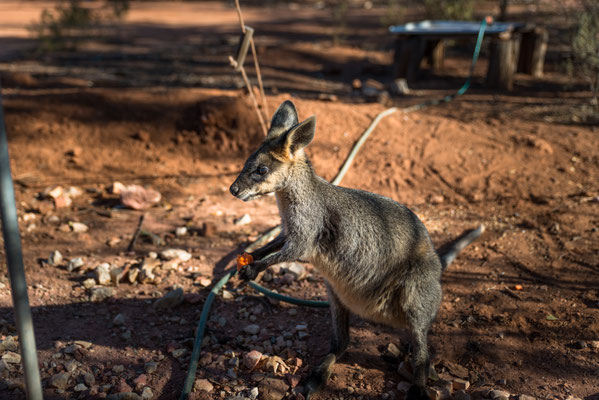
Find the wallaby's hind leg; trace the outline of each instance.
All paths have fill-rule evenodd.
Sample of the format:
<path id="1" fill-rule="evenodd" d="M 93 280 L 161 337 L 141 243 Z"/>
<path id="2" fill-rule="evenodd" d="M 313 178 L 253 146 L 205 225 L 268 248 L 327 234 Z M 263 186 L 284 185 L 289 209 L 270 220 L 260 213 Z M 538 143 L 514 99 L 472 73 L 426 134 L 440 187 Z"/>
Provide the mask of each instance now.
<path id="1" fill-rule="evenodd" d="M 336 361 L 345 351 L 349 343 L 349 312 L 345 306 L 341 303 L 336 295 L 328 285 L 327 286 L 332 322 L 332 333 L 330 350 L 321 363 L 312 371 L 303 384 L 306 400 L 310 399 L 312 395 L 321 390 L 326 384 L 330 376 L 332 366 Z"/>
<path id="2" fill-rule="evenodd" d="M 407 400 L 428 400 L 429 397 L 426 391 L 426 382 L 429 375 L 430 365 L 427 343 L 427 332 L 430 324 L 420 324 L 416 326 L 412 326 L 412 360 L 414 368 L 414 379 L 413 384 L 407 394 Z"/>

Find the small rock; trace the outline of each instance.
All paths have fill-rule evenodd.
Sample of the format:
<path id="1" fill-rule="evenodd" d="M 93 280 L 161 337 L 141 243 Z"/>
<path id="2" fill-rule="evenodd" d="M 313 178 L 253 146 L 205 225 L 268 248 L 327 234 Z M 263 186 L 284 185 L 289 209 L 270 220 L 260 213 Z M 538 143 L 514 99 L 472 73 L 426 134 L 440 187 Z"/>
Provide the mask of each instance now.
<path id="1" fill-rule="evenodd" d="M 179 259 L 182 261 L 187 261 L 191 259 L 192 255 L 188 252 L 184 250 L 171 248 L 163 251 L 160 254 L 161 258 L 168 260 Z"/>
<path id="2" fill-rule="evenodd" d="M 120 182 L 116 181 L 111 184 L 111 185 L 108 189 L 109 192 L 113 194 L 120 194 L 126 188 L 125 185 Z"/>
<path id="3" fill-rule="evenodd" d="M 133 384 L 134 384 L 136 389 L 139 390 L 146 386 L 147 384 L 147 376 L 144 374 L 142 374 L 133 380 Z"/>
<path id="4" fill-rule="evenodd" d="M 223 289 L 222 292 L 222 298 L 226 300 L 230 300 L 234 298 L 234 296 L 230 291 Z"/>
<path id="5" fill-rule="evenodd" d="M 141 394 L 142 399 L 147 400 L 151 399 L 155 396 L 154 395 L 152 391 L 151 388 L 147 387 L 144 387 Z"/>
<path id="6" fill-rule="evenodd" d="M 251 335 L 257 335 L 260 331 L 260 326 L 258 325 L 252 324 L 254 325 L 249 325 L 244 328 L 243 331 Z"/>
<path id="7" fill-rule="evenodd" d="M 126 322 L 125 317 L 121 312 L 114 317 L 113 322 L 114 325 L 119 326 L 125 325 Z"/>
<path id="8" fill-rule="evenodd" d="M 88 278 L 83 281 L 82 284 L 86 289 L 90 289 L 96 286 L 96 280 L 92 278 Z"/>
<path id="9" fill-rule="evenodd" d="M 64 366 L 65 366 L 66 371 L 70 373 L 74 372 L 81 364 L 78 361 L 74 360 L 70 360 L 66 362 Z"/>
<path id="10" fill-rule="evenodd" d="M 295 330 L 298 331 L 304 331 L 308 328 L 306 324 L 298 324 L 297 326 L 296 324 Z"/>
<path id="11" fill-rule="evenodd" d="M 91 373 L 85 373 L 83 376 L 84 381 L 86 385 L 91 386 L 93 386 L 95 383 L 95 378 L 93 374 Z"/>
<path id="12" fill-rule="evenodd" d="M 161 194 L 157 191 L 153 189 L 147 188 L 137 185 L 129 185 L 120 190 L 120 200 L 123 205 L 132 209 L 139 210 L 147 209 L 160 202 L 161 198 Z"/>
<path id="13" fill-rule="evenodd" d="M 260 382 L 259 386 L 259 392 L 262 394 L 261 399 L 264 400 L 281 400 L 285 395 L 289 386 L 282 379 L 270 378 L 265 378 Z"/>
<path id="14" fill-rule="evenodd" d="M 181 349 L 176 349 L 171 352 L 173 353 L 171 353 L 174 358 L 180 358 L 184 356 L 187 352 L 187 349 L 183 348 L 179 348 Z"/>
<path id="15" fill-rule="evenodd" d="M 431 400 L 441 400 L 450 399 L 451 397 L 451 393 L 445 388 L 427 388 L 426 390 Z"/>
<path id="16" fill-rule="evenodd" d="M 48 384 L 50 387 L 62 390 L 65 390 L 67 387 L 69 378 L 69 374 L 67 373 L 59 373 L 54 375 L 49 379 Z"/>
<path id="17" fill-rule="evenodd" d="M 470 382 L 466 380 L 460 379 L 454 379 L 452 383 L 453 390 L 468 390 L 468 389 L 470 386 Z"/>
<path id="18" fill-rule="evenodd" d="M 0 349 L 1 351 L 5 351 L 16 352 L 18 349 L 18 343 L 14 336 L 8 336 L 1 342 L 0 343 Z"/>
<path id="19" fill-rule="evenodd" d="M 133 391 L 131 387 L 126 381 L 125 379 L 120 379 L 114 389 L 115 389 L 116 393 L 129 393 Z"/>
<path id="20" fill-rule="evenodd" d="M 211 279 L 205 277 L 201 277 L 196 281 L 203 287 L 207 287 L 211 285 L 212 281 Z"/>
<path id="21" fill-rule="evenodd" d="M 244 357 L 243 358 L 243 363 L 246 368 L 250 370 L 253 370 L 257 366 L 260 361 L 262 357 L 262 353 L 256 350 L 249 351 L 251 352 L 246 353 Z"/>
<path id="22" fill-rule="evenodd" d="M 181 304 L 184 300 L 184 293 L 182 288 L 178 288 L 169 292 L 159 299 L 153 304 L 153 308 L 157 310 L 169 309 L 177 306 Z"/>
<path id="23" fill-rule="evenodd" d="M 112 371 L 116 373 L 122 373 L 124 370 L 125 369 L 123 365 L 116 365 L 112 367 Z"/>
<path id="24" fill-rule="evenodd" d="M 508 398 L 509 400 L 510 395 L 511 394 L 505 391 L 494 389 L 496 390 L 492 390 L 489 392 L 489 396 L 491 399 Z"/>
<path id="25" fill-rule="evenodd" d="M 517 400 L 536 400 L 536 398 L 532 396 L 526 395 L 521 394 L 521 395 L 518 396 Z"/>
<path id="26" fill-rule="evenodd" d="M 177 227 L 175 230 L 175 234 L 178 238 L 179 237 L 187 235 L 188 231 L 187 227 L 183 227 L 185 226 L 181 227 Z"/>
<path id="27" fill-rule="evenodd" d="M 594 349 L 599 349 L 599 340 L 594 340 L 589 343 L 589 346 Z"/>
<path id="28" fill-rule="evenodd" d="M 194 384 L 194 389 L 198 391 L 204 391 L 210 393 L 214 388 L 214 386 L 206 379 L 197 379 Z"/>
<path id="29" fill-rule="evenodd" d="M 300 280 L 304 279 L 307 275 L 307 273 L 306 269 L 304 265 L 299 263 L 292 263 L 288 266 L 287 271 L 290 273 L 294 275 L 295 279 L 299 281 Z"/>
<path id="30" fill-rule="evenodd" d="M 286 374 L 286 379 L 290 386 L 292 388 L 296 387 L 299 384 L 300 380 L 300 376 L 292 374 Z"/>
<path id="31" fill-rule="evenodd" d="M 352 85 L 353 89 L 361 89 L 362 85 L 362 83 L 359 78 L 358 80 L 357 78 L 352 80 Z"/>
<path id="32" fill-rule="evenodd" d="M 244 215 L 238 218 L 234 221 L 234 224 L 239 226 L 246 225 L 250 224 L 252 220 L 249 214 L 244 214 Z"/>
<path id="33" fill-rule="evenodd" d="M 110 285 L 111 281 L 110 269 L 110 265 L 107 263 L 102 263 L 97 266 L 94 272 L 95 272 L 95 278 L 98 284 L 106 286 L 106 285 Z"/>
<path id="34" fill-rule="evenodd" d="M 71 272 L 80 268 L 84 265 L 83 259 L 81 257 L 78 257 L 71 259 L 67 265 L 67 271 L 70 272 Z"/>
<path id="35" fill-rule="evenodd" d="M 82 383 L 80 383 L 76 385 L 73 390 L 76 392 L 80 392 L 84 391 L 88 389 L 86 385 Z"/>
<path id="36" fill-rule="evenodd" d="M 470 400 L 470 395 L 463 390 L 459 390 L 453 393 L 453 400 Z"/>
<path id="37" fill-rule="evenodd" d="M 61 264 L 63 260 L 63 257 L 61 253 L 57 250 L 56 250 L 52 252 L 48 260 L 47 261 L 48 264 L 52 266 L 57 266 Z"/>
<path id="38" fill-rule="evenodd" d="M 400 349 L 393 343 L 389 343 L 385 348 L 383 354 L 385 356 L 395 359 L 399 357 L 401 353 Z"/>
<path id="39" fill-rule="evenodd" d="M 9 364 L 19 364 L 21 361 L 21 355 L 17 353 L 10 351 L 9 351 L 3 355 L 2 356 L 2 360 Z"/>
<path id="40" fill-rule="evenodd" d="M 146 372 L 147 373 L 152 373 L 156 372 L 157 369 L 159 364 L 158 362 L 148 362 L 144 364 L 144 369 Z"/>
<path id="41" fill-rule="evenodd" d="M 83 233 L 88 231 L 89 229 L 90 228 L 86 225 L 82 223 L 78 222 L 69 222 L 69 224 L 71 228 L 72 231 L 78 233 Z"/>
<path id="42" fill-rule="evenodd" d="M 67 194 L 63 194 L 53 199 L 54 207 L 57 209 L 70 207 L 72 204 L 72 198 Z"/>
<path id="43" fill-rule="evenodd" d="M 250 391 L 250 398 L 253 400 L 257 399 L 259 394 L 259 390 L 258 387 L 253 387 Z"/>
<path id="44" fill-rule="evenodd" d="M 139 275 L 140 269 L 138 268 L 133 268 L 129 270 L 127 277 L 128 282 L 132 284 L 135 283 Z"/>

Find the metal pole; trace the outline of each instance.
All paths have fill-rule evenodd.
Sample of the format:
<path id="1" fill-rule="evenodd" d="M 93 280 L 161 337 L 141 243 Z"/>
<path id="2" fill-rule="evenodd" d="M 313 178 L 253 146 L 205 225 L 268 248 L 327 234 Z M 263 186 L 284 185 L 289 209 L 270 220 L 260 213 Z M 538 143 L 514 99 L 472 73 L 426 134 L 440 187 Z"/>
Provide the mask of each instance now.
<path id="1" fill-rule="evenodd" d="M 27 400 L 43 400 L 32 318 L 27 291 L 27 286 L 22 255 L 21 240 L 17 218 L 14 190 L 11 173 L 7 138 L 5 128 L 0 84 L 0 208 L 5 250 L 17 327 L 24 371 Z"/>

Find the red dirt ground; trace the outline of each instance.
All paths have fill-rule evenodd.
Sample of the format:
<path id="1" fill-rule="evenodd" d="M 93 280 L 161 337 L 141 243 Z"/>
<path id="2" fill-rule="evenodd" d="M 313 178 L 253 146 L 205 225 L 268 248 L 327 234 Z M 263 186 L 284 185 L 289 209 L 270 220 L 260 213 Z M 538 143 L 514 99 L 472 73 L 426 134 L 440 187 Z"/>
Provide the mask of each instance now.
<path id="1" fill-rule="evenodd" d="M 163 12 L 161 3 L 134 4 L 117 44 L 89 43 L 80 52 L 38 56 L 26 50 L 34 42 L 19 35 L 27 16 L 0 37 L 19 51 L 4 53 L 0 69 L 4 88 L 3 97 L 28 281 L 46 398 L 84 398 L 150 387 L 155 399 L 179 397 L 202 304 L 210 289 L 199 284 L 202 276 L 215 282 L 245 244 L 279 222 L 276 204 L 271 196 L 245 204 L 227 193 L 246 156 L 260 143 L 260 126 L 242 89 L 231 89 L 239 78 L 227 68 L 224 55 L 203 58 L 214 46 L 230 47 L 237 28 L 235 11 L 218 3 L 177 3 Z M 443 277 L 444 300 L 428 339 L 435 368 L 445 379 L 462 375 L 472 384 L 467 391 L 472 397 L 485 397 L 490 388 L 542 398 L 599 398 L 599 129 L 577 116 L 590 95 L 549 65 L 545 78 L 537 80 L 518 75 L 516 89 L 509 93 L 493 93 L 478 84 L 485 70 L 482 60 L 473 89 L 455 102 L 409 114 L 396 114 L 382 121 L 357 157 L 342 185 L 377 192 L 408 205 L 424 222 L 438 245 L 483 222 L 488 229 L 482 238 L 464 251 Z M 317 134 L 308 151 L 318 174 L 332 180 L 356 140 L 383 105 L 366 102 L 350 88 L 353 77 L 382 77 L 391 58 L 389 50 L 356 46 L 364 34 L 382 35 L 377 21 L 384 9 L 354 11 L 367 21 L 348 45 L 332 46 L 327 25 L 328 14 L 305 5 L 298 8 L 247 8 L 246 19 L 256 27 L 270 113 L 285 99 L 293 99 L 302 118 L 317 114 Z M 328 349 L 328 311 L 269 303 L 248 288 L 238 289 L 236 280 L 226 286 L 233 298 L 216 300 L 197 377 L 213 382 L 212 393 L 194 391 L 196 399 L 235 398 L 257 385 L 266 397 L 265 375 L 283 380 L 293 399 L 285 372 L 302 376 Z M 406 354 L 407 335 L 354 317 L 349 351 L 334 368 L 332 380 L 318 399 L 358 399 L 401 398 L 396 362 L 380 356 L 392 341 Z M 82 283 L 99 263 L 133 267 L 149 254 L 173 247 L 185 249 L 194 257 L 170 270 L 164 265 L 153 283 L 120 283 L 107 301 L 92 301 Z M 162 202 L 147 211 L 143 229 L 159 236 L 164 243 L 155 244 L 141 236 L 133 252 L 125 251 L 142 212 L 119 207 L 118 197 L 106 189 L 115 181 L 148 186 L 162 192 Z M 458 87 L 469 60 L 456 53 L 458 59 L 447 60 L 446 74 L 415 85 L 415 95 L 390 101 L 408 106 Z M 282 336 L 291 340 L 289 348 L 276 350 L 291 370 L 251 372 L 229 360 L 257 347 L 268 353 L 263 342 Z M 309 279 L 290 282 L 279 276 L 264 285 L 293 296 L 314 299 L 326 296 L 321 276 L 308 265 Z M 0 398 L 22 398 L 22 379 L 17 364 L 1 364 Z M 3 336 L 15 335 L 9 285 L 3 264 L 0 294 L 0 328 Z M 155 311 L 151 303 L 177 285 L 196 297 L 168 311 Z M 39 194 L 57 185 L 84 190 L 69 207 L 59 208 Z M 56 249 L 67 259 L 83 257 L 84 267 L 74 272 L 42 262 Z M 63 391 L 50 387 L 50 378 L 69 370 L 69 379 Z M 253 322 L 263 327 L 258 338 L 249 339 L 241 330 Z M 148 52 L 136 62 L 130 55 L 145 39 Z M 86 372 L 95 378 L 84 391 L 74 392 Z M 76 340 L 92 342 L 90 349 L 66 350 Z M 309 336 L 300 340 L 293 327 L 305 322 Z M 21 14 L 36 17 L 42 4 L 34 3 Z M 88 232 L 72 232 L 71 222 L 86 223 Z M 233 222 L 247 212 L 253 221 L 247 226 Z M 318 93 L 337 96 L 338 101 L 317 101 Z M 157 360 L 157 371 L 144 372 L 144 364 Z M 189 234 L 177 237 L 175 228 L 187 226 Z M 178 57 L 172 43 L 185 38 Z M 134 380 L 144 373 L 146 381 L 137 388 Z M 125 317 L 124 325 L 112 322 L 119 313 Z M 173 350 L 184 348 L 188 353 L 176 358 Z M 123 60 L 108 56 L 122 50 Z M 288 36 L 279 35 L 285 20 Z M 193 47 L 197 60 L 185 52 Z M 0 17 L 3 29 L 11 25 Z M 309 20 L 315 29 L 304 28 Z"/>

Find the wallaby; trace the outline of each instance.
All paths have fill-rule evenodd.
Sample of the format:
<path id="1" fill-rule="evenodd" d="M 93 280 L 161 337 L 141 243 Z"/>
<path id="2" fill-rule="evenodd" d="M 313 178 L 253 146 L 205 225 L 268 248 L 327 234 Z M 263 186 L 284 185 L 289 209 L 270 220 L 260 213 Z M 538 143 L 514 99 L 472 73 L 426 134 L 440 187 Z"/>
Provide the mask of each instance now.
<path id="1" fill-rule="evenodd" d="M 330 352 L 302 383 L 306 400 L 326 385 L 334 362 L 346 351 L 349 340 L 349 311 L 369 320 L 386 324 L 395 328 L 408 327 L 412 334 L 414 381 L 407 395 L 407 399 L 428 399 L 425 384 L 430 371 L 427 344 L 427 333 L 440 305 L 442 294 L 440 281 L 442 272 L 455 257 L 459 251 L 482 234 L 483 226 L 464 234 L 447 246 L 441 254 L 437 254 L 426 229 L 417 216 L 406 207 L 386 197 L 364 191 L 334 186 L 317 175 L 303 150 L 314 138 L 316 120 L 313 116 L 298 124 L 298 114 L 292 102 L 286 100 L 274 114 L 267 136 L 259 149 L 248 158 L 240 174 L 230 188 L 230 192 L 239 199 L 248 201 L 269 193 L 275 193 L 283 225 L 282 234 L 268 244 L 252 253 L 255 261 L 240 271 L 240 279 L 253 280 L 259 272 L 274 264 L 300 260 L 312 263 L 325 278 L 331 310 L 333 331 Z"/>

